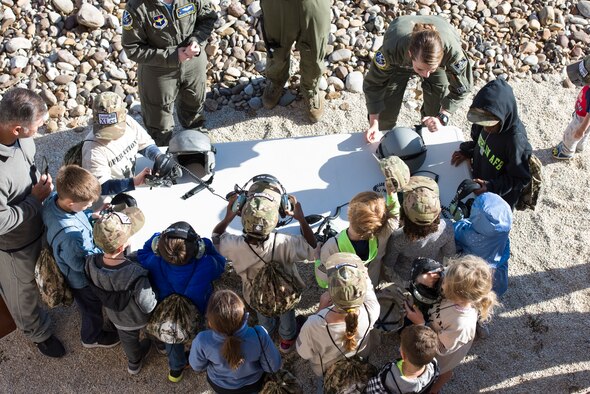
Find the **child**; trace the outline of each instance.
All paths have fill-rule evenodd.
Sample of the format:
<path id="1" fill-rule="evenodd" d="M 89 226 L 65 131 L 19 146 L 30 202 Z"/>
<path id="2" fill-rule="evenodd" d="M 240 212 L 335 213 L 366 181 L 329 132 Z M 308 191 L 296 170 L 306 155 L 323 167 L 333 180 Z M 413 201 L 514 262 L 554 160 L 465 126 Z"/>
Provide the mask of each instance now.
<path id="1" fill-rule="evenodd" d="M 139 340 L 140 330 L 147 324 L 150 314 L 156 306 L 156 299 L 148 278 L 148 272 L 138 264 L 125 258 L 124 252 L 129 242 L 130 237 L 142 228 L 144 223 L 143 213 L 137 207 L 130 207 L 121 212 L 111 212 L 100 218 L 93 227 L 95 244 L 105 253 L 90 255 L 86 261 L 86 271 L 91 288 L 105 306 L 106 313 L 117 329 L 123 349 L 128 359 L 128 372 L 133 375 L 138 374 L 151 347 L 151 341 L 147 339 Z"/>
<path id="2" fill-rule="evenodd" d="M 230 198 L 225 217 L 214 229 L 212 238 L 222 254 L 232 261 L 235 271 L 242 278 L 243 296 L 246 302 L 250 304 L 250 298 L 253 281 L 266 262 L 273 260 L 284 265 L 286 270 L 294 271 L 294 262 L 308 259 L 313 260 L 315 252 L 316 240 L 310 227 L 307 223 L 300 203 L 291 195 L 287 196 L 294 210 L 284 212 L 299 222 L 303 236 L 297 235 L 290 235 L 273 232 L 278 222 L 281 197 L 281 193 L 275 186 L 264 181 L 254 182 L 247 194 L 248 201 L 255 199 L 255 204 L 247 204 L 247 209 L 234 211 L 232 207 L 238 196 L 234 195 Z M 294 348 L 294 344 L 298 333 L 294 309 L 279 316 L 280 323 L 279 327 L 280 345 L 279 350 L 283 353 L 290 353 Z M 235 235 L 226 232 L 227 227 L 240 212 L 245 235 Z M 257 312 L 258 320 L 271 336 L 274 331 L 275 327 L 275 319 Z"/>
<path id="3" fill-rule="evenodd" d="M 469 218 L 463 219 L 454 223 L 455 239 L 458 253 L 469 254 L 483 258 L 493 270 L 493 285 L 492 289 L 499 298 L 506 292 L 508 285 L 508 262 L 510 255 L 509 233 L 512 225 L 513 216 L 509 205 L 499 196 L 493 193 L 487 192 L 476 197 L 472 205 Z"/>
<path id="4" fill-rule="evenodd" d="M 414 260 L 419 257 L 429 258 L 441 262 L 446 258 L 453 256 L 456 252 L 452 223 L 446 220 L 440 220 L 441 207 L 439 197 L 439 189 L 437 183 L 432 178 L 421 176 L 414 176 L 406 186 L 403 196 L 402 208 L 400 212 L 403 227 L 395 230 L 389 238 L 384 259 L 387 266 L 392 267 L 395 275 L 394 281 L 402 281 L 398 284 L 405 288 L 410 277 L 411 267 Z"/>
<path id="5" fill-rule="evenodd" d="M 360 192 L 350 201 L 348 209 L 348 219 L 350 224 L 348 229 L 342 231 L 335 237 L 329 239 L 322 245 L 320 257 L 323 266 L 316 269 L 316 278 L 321 287 L 327 288 L 327 277 L 325 270 L 325 263 L 332 254 L 340 252 L 354 253 L 364 261 L 367 266 L 372 283 L 378 284 L 381 276 L 382 262 L 389 237 L 399 224 L 397 217 L 393 217 L 387 207 L 384 198 L 374 192 Z"/>
<path id="6" fill-rule="evenodd" d="M 565 160 L 569 160 L 573 158 L 575 153 L 583 151 L 587 143 L 588 136 L 590 133 L 590 116 L 587 115 L 590 110 L 590 86 L 585 85 L 579 93 L 575 103 L 575 108 L 572 114 L 572 118 L 565 130 L 563 136 L 562 141 L 552 150 L 552 154 L 555 159 Z"/>
<path id="7" fill-rule="evenodd" d="M 93 129 L 86 137 L 87 142 L 83 143 L 82 154 L 82 167 L 87 169 L 98 178 L 101 185 L 101 195 L 115 195 L 121 192 L 133 190 L 138 186 L 144 183 L 146 175 L 151 173 L 148 167 L 134 177 L 136 158 L 138 152 L 153 161 L 162 153 L 147 132 L 131 116 L 127 116 L 125 103 L 119 95 L 113 92 L 103 92 L 96 96 L 93 103 Z"/>
<path id="8" fill-rule="evenodd" d="M 439 303 L 433 305 L 429 311 L 429 325 L 438 335 L 438 359 L 441 376 L 430 391 L 436 393 L 452 378 L 453 370 L 461 361 L 468 352 L 475 336 L 477 322 L 489 320 L 497 303 L 496 295 L 492 290 L 492 272 L 486 262 L 481 258 L 471 255 L 467 255 L 450 261 L 443 277 L 441 286 L 443 297 Z M 420 325 L 425 323 L 424 317 L 420 311 L 406 304 L 407 317 L 412 323 Z"/>
<path id="9" fill-rule="evenodd" d="M 215 392 L 227 394 L 236 393 L 258 393 L 265 383 L 265 372 L 277 372 L 281 365 L 281 358 L 279 352 L 262 326 L 248 327 L 248 315 L 245 311 L 245 304 L 237 294 L 230 290 L 218 290 L 211 296 L 207 309 L 207 321 L 209 330 L 200 332 L 192 344 L 189 360 L 192 368 L 196 371 L 206 370 L 207 380 Z"/>
<path id="10" fill-rule="evenodd" d="M 349 253 L 337 253 L 330 256 L 326 264 L 329 278 L 328 291 L 321 296 L 317 313 L 309 317 L 303 326 L 297 340 L 297 351 L 302 358 L 310 361 L 313 371 L 318 378 L 318 387 L 322 379 L 323 375 L 331 365 L 345 356 L 349 357 L 354 355 L 367 356 L 370 349 L 370 337 L 369 332 L 378 318 L 380 309 L 373 287 L 363 262 L 357 255 Z"/>
<path id="11" fill-rule="evenodd" d="M 57 264 L 71 289 L 81 314 L 81 335 L 82 345 L 87 348 L 116 346 L 119 342 L 117 332 L 103 331 L 103 321 L 102 304 L 90 288 L 85 272 L 85 259 L 88 255 L 100 253 L 100 249 L 94 245 L 92 226 L 89 220 L 92 215 L 92 211 L 85 211 L 100 197 L 100 186 L 97 180 L 90 172 L 76 165 L 69 165 L 61 168 L 57 174 L 56 183 L 56 192 L 52 193 L 43 204 L 43 220 L 47 230 L 47 241 L 53 252 Z"/>
<path id="12" fill-rule="evenodd" d="M 400 341 L 400 353 L 401 357 L 393 362 L 388 363 L 380 370 L 379 374 L 370 380 L 366 388 L 366 393 L 381 392 L 378 388 L 384 388 L 389 394 L 418 393 L 428 393 L 439 374 L 438 364 L 435 358 L 438 346 L 438 341 L 436 333 L 430 327 L 413 325 L 406 328 L 401 332 Z"/>
<path id="13" fill-rule="evenodd" d="M 221 276 L 225 267 L 225 258 L 219 254 L 209 239 L 201 238 L 187 222 L 178 222 L 173 224 L 161 233 L 155 233 L 138 252 L 137 258 L 141 265 L 149 271 L 150 280 L 156 292 L 159 302 L 172 294 L 178 294 L 186 297 L 194 303 L 200 315 L 204 316 L 209 298 L 213 292 L 212 282 Z M 188 364 L 183 344 L 165 344 L 170 369 L 168 379 L 174 383 L 182 381 L 184 367 Z"/>

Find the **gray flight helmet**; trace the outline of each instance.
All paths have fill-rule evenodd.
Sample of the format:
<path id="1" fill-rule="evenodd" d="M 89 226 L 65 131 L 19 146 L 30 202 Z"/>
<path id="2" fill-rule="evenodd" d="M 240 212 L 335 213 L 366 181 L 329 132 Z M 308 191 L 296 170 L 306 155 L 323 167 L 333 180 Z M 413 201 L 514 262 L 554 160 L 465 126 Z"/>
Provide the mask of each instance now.
<path id="1" fill-rule="evenodd" d="M 403 160 L 410 170 L 411 174 L 417 173 L 423 164 L 426 158 L 427 149 L 424 143 L 422 136 L 414 129 L 407 127 L 395 127 L 383 136 L 377 149 L 376 154 L 380 159 L 391 156 L 397 156 Z"/>
<path id="2" fill-rule="evenodd" d="M 177 162 L 181 165 L 185 166 L 196 163 L 202 166 L 207 176 L 211 178 L 214 174 L 215 162 L 215 155 L 216 151 L 207 133 L 197 128 L 198 129 L 188 129 L 177 132 L 173 135 L 169 143 L 168 152 L 172 154 Z"/>

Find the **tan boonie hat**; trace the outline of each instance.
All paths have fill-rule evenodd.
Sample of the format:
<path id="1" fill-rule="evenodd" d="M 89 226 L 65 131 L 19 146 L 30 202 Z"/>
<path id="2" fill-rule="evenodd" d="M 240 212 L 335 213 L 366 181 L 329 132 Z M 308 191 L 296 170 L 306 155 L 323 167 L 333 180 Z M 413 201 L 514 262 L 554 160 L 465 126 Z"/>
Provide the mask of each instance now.
<path id="1" fill-rule="evenodd" d="M 110 212 L 97 220 L 93 227 L 94 239 L 95 244 L 106 253 L 114 253 L 120 247 L 126 244 L 130 237 L 139 231 L 143 226 L 145 222 L 145 218 L 141 210 L 136 207 L 129 207 L 120 212 Z"/>
<path id="2" fill-rule="evenodd" d="M 471 107 L 467 114 L 467 119 L 471 122 L 485 127 L 489 127 L 494 126 L 500 122 L 499 118 L 485 110 L 479 108 L 475 108 Z"/>
<path id="3" fill-rule="evenodd" d="M 572 83 L 578 86 L 590 85 L 590 56 L 587 56 L 582 60 L 567 66 L 566 70 L 568 77 Z"/>
<path id="4" fill-rule="evenodd" d="M 439 216 L 441 209 L 438 186 L 435 180 L 431 178 L 423 176 L 413 176 L 405 189 L 403 197 L 403 206 L 404 212 L 408 219 L 414 223 L 420 225 L 426 225 L 430 224 Z"/>
<path id="5" fill-rule="evenodd" d="M 408 166 L 402 159 L 397 156 L 390 156 L 379 160 L 379 164 L 382 172 L 385 178 L 386 182 L 390 182 L 392 187 L 392 191 L 396 192 L 402 189 L 406 186 L 409 181 L 410 177 L 410 171 Z"/>
<path id="6" fill-rule="evenodd" d="M 326 265 L 329 281 L 328 290 L 334 305 L 346 311 L 355 308 L 360 307 L 364 301 L 367 288 L 367 272 L 363 262 L 357 255 L 350 253 L 335 253 L 328 258 Z"/>
<path id="7" fill-rule="evenodd" d="M 127 113 L 125 104 L 120 96 L 113 92 L 104 92 L 97 95 L 94 100 L 93 107 L 93 133 L 98 139 L 113 140 L 120 138 L 125 133 L 126 127 L 126 119 Z"/>

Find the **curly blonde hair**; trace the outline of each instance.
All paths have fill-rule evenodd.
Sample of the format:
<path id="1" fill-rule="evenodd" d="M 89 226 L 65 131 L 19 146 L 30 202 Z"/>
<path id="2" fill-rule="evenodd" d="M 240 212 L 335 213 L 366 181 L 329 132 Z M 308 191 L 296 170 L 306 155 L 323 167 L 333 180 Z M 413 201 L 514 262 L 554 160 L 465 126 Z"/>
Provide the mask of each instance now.
<path id="1" fill-rule="evenodd" d="M 461 300 L 470 302 L 479 312 L 479 320 L 484 321 L 489 320 L 492 316 L 494 307 L 498 305 L 497 296 L 492 290 L 492 283 L 493 273 L 486 261 L 479 257 L 472 255 L 467 255 L 449 260 L 443 281 L 443 294 L 445 298 L 453 300 Z"/>
<path id="2" fill-rule="evenodd" d="M 381 231 L 391 216 L 386 206 L 384 198 L 377 193 L 369 191 L 359 193 L 352 198 L 349 204 L 348 211 L 348 219 L 352 230 L 360 236 L 362 240 L 367 240 L 371 238 Z"/>

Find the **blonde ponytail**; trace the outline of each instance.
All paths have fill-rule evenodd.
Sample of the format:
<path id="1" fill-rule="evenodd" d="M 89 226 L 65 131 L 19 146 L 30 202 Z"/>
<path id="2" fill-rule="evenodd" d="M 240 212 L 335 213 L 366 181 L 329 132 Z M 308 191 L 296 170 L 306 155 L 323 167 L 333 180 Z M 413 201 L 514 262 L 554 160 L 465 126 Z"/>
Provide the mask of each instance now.
<path id="1" fill-rule="evenodd" d="M 346 327 L 345 332 L 343 336 L 344 346 L 347 352 L 350 351 L 355 350 L 357 346 L 356 334 L 357 334 L 358 325 L 359 309 L 355 308 L 347 311 L 345 319 Z"/>

